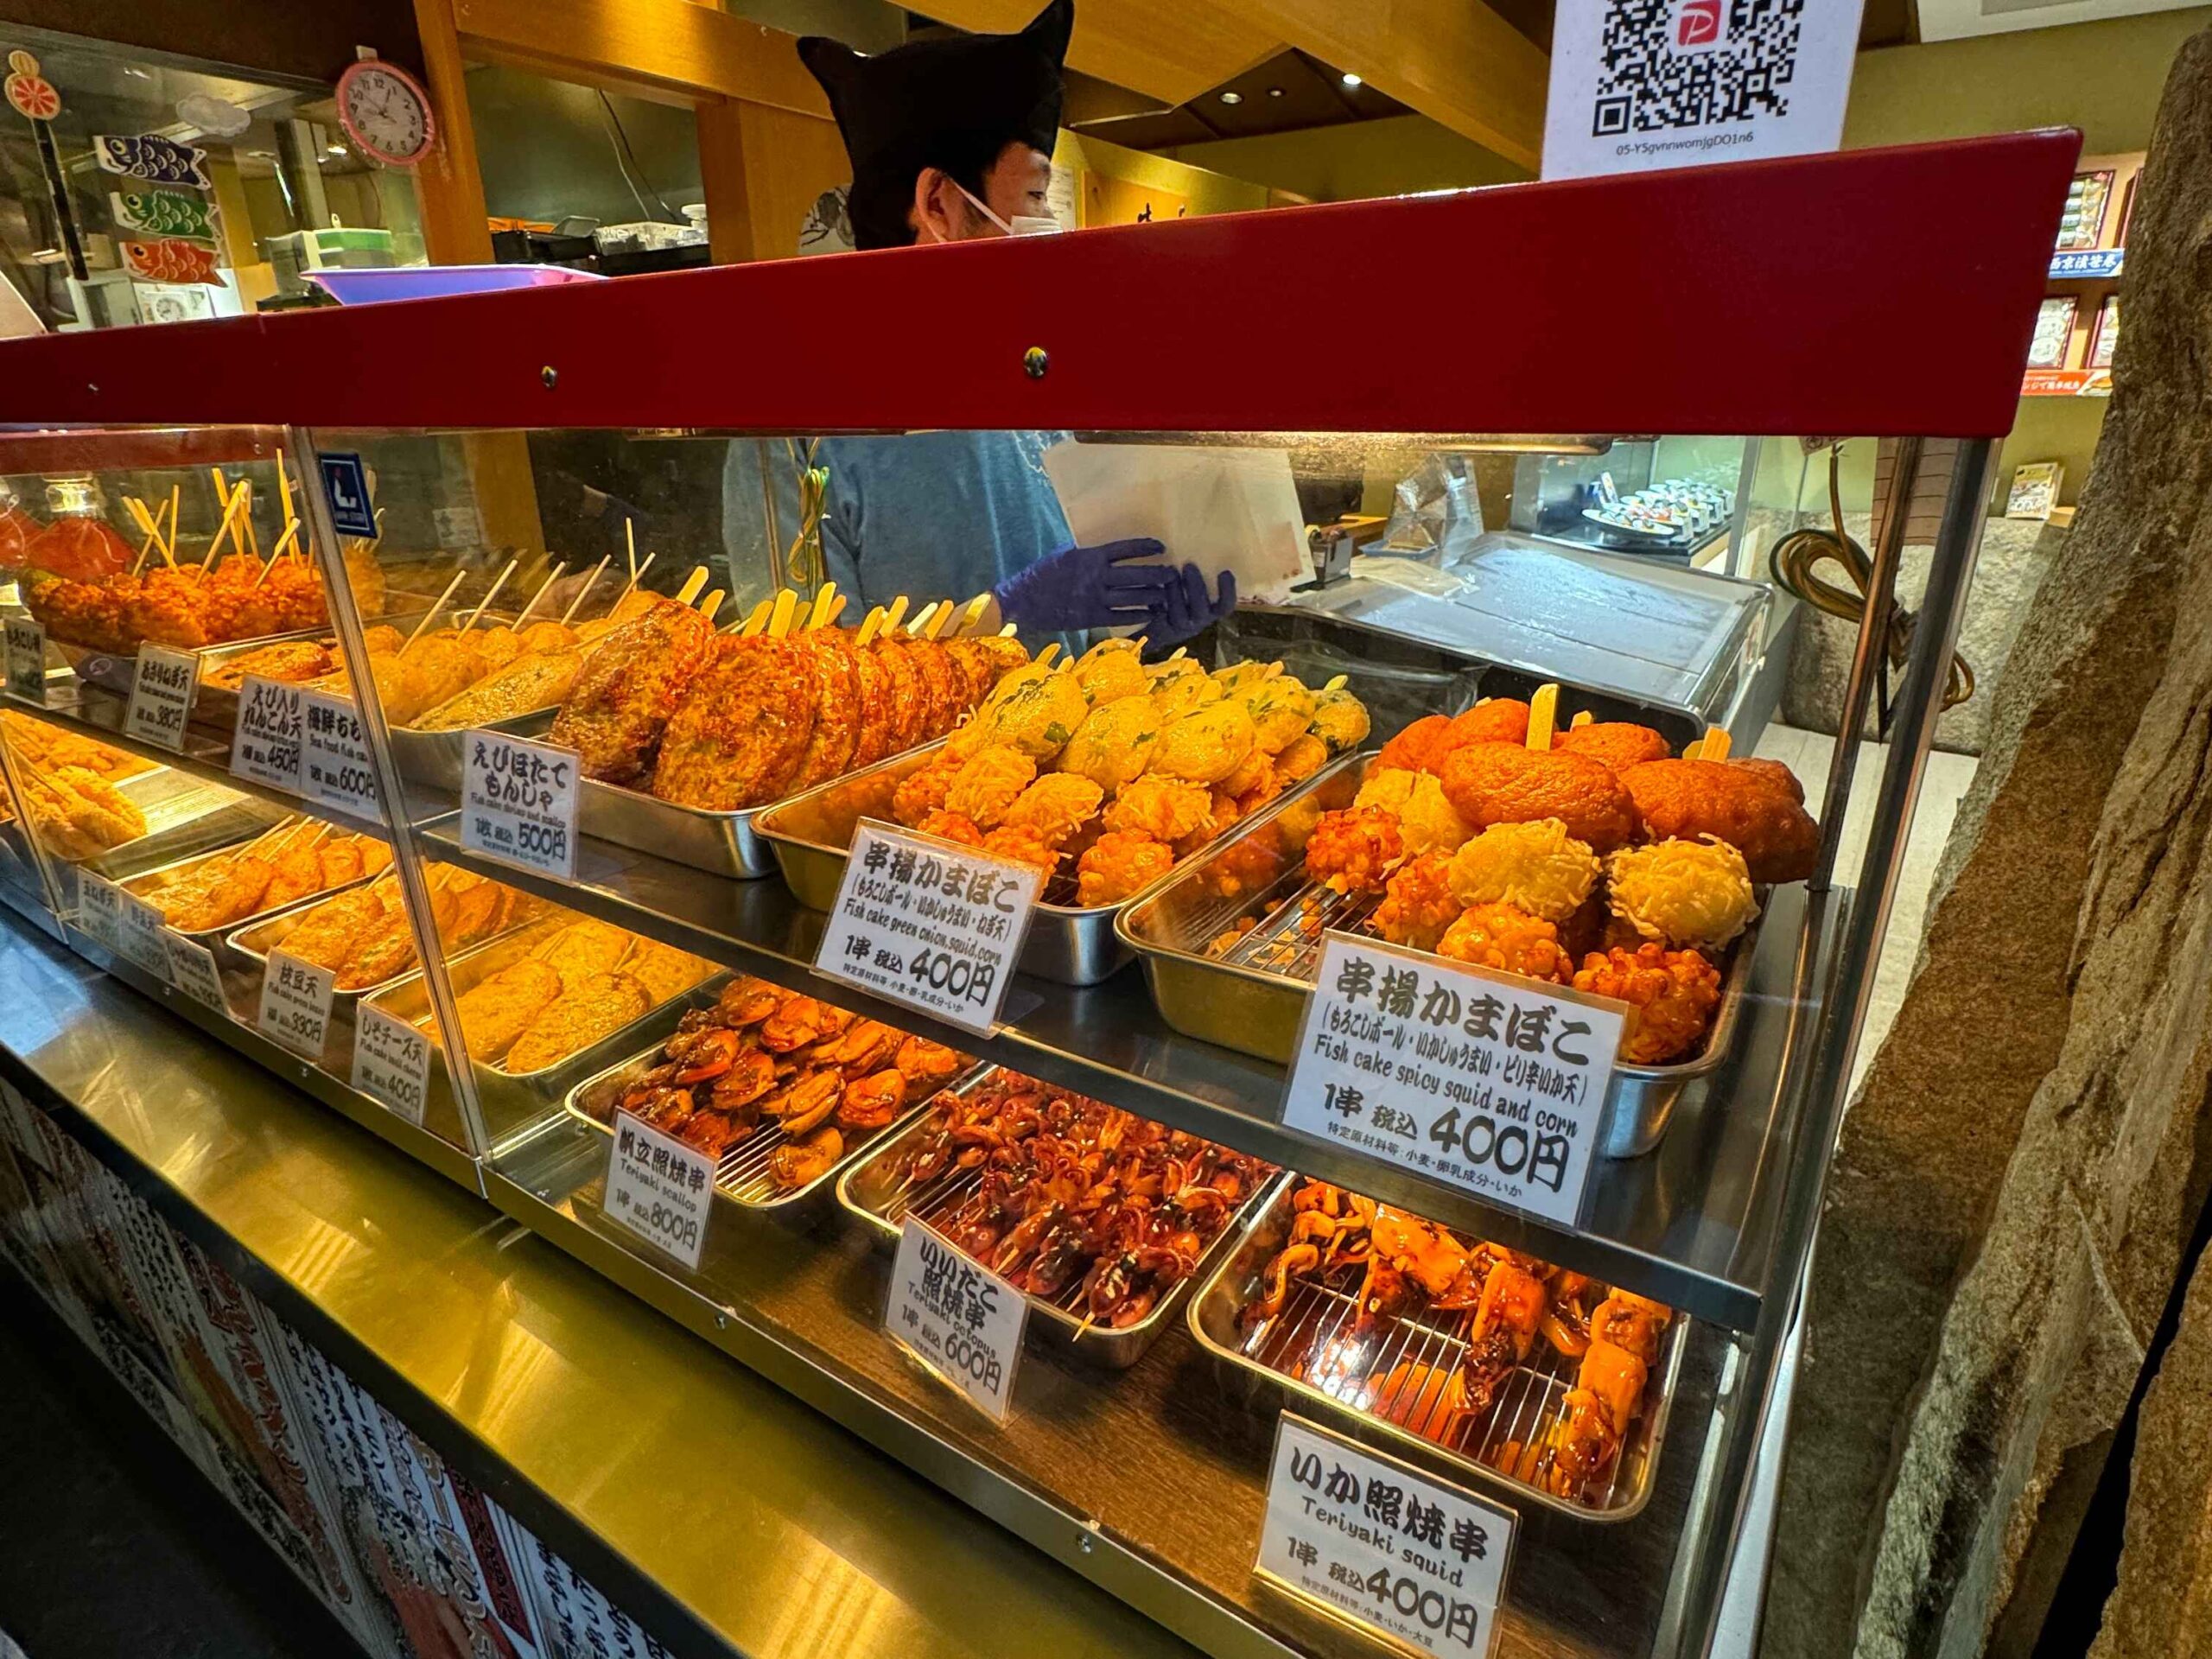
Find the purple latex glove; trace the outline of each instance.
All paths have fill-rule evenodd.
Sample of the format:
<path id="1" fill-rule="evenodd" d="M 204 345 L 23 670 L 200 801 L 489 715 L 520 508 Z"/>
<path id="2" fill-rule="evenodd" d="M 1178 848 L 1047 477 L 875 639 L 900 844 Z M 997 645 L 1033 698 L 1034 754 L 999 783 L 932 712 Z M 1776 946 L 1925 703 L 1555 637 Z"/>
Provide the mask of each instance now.
<path id="1" fill-rule="evenodd" d="M 1236 609 L 1236 587 L 1233 573 L 1224 569 L 1218 576 L 1217 595 L 1209 598 L 1204 576 L 1195 564 L 1185 564 L 1153 607 L 1146 630 L 1147 659 L 1154 659 L 1193 637 Z"/>
<path id="2" fill-rule="evenodd" d="M 1073 545 L 1050 554 L 1003 582 L 994 591 L 1001 615 L 1026 634 L 1110 628 L 1145 622 L 1168 588 L 1179 584 L 1178 573 L 1166 565 L 1123 563 L 1160 556 L 1165 550 L 1157 540 L 1139 537 L 1088 547 Z"/>

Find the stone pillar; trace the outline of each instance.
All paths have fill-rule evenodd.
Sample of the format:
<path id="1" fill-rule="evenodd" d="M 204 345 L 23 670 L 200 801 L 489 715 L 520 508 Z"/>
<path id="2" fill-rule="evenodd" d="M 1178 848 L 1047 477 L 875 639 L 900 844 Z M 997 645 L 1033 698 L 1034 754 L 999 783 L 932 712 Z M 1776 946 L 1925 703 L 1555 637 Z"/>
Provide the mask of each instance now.
<path id="1" fill-rule="evenodd" d="M 1980 1653 L 2044 1525 L 2062 1555 L 2080 1510 L 2044 1497 L 2069 1491 L 2069 1460 L 2094 1464 L 2126 1397 L 2202 1186 L 2195 1149 L 2211 1052 L 2212 918 L 2203 837 L 2212 816 L 2212 34 L 2185 46 L 2169 79 L 2131 232 L 2126 322 L 2104 436 L 2064 556 L 2050 570 L 1995 691 L 1985 756 L 1946 849 L 1913 985 L 1845 1126 L 1815 1257 L 1805 1352 L 1783 1471 L 1764 1650 L 1774 1657 Z"/>

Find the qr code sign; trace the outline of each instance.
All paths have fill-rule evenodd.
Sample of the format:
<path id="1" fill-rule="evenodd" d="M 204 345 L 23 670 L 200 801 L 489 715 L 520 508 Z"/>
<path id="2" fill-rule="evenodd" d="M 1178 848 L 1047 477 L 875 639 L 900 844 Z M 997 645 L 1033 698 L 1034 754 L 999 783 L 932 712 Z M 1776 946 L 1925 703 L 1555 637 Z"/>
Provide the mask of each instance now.
<path id="1" fill-rule="evenodd" d="M 1590 128 L 1592 137 L 1618 137 L 1634 132 L 1706 127 L 1789 114 L 1789 91 L 1796 76 L 1805 0 L 1607 0 L 1603 17 L 1599 60 Z"/>

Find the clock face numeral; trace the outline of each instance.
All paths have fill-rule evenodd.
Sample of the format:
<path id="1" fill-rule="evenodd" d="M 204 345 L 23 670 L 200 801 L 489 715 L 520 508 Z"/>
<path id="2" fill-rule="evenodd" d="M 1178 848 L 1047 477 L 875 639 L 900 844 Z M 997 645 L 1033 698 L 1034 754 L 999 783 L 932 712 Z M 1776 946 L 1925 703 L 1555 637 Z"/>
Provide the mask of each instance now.
<path id="1" fill-rule="evenodd" d="M 341 111 L 351 135 L 362 148 L 380 160 L 404 165 L 416 162 L 429 147 L 433 129 L 423 93 L 409 79 L 382 65 L 366 65 L 349 73 L 341 99 Z"/>

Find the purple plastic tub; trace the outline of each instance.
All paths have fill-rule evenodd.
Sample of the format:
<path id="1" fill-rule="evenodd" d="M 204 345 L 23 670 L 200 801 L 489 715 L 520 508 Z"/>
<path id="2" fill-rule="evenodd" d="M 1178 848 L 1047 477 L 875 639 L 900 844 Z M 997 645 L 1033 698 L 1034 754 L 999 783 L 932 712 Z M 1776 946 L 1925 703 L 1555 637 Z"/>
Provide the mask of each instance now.
<path id="1" fill-rule="evenodd" d="M 607 280 L 598 273 L 543 264 L 513 264 L 321 270 L 305 274 L 308 280 L 320 285 L 341 304 L 357 304 L 484 293 L 571 283 Z"/>

